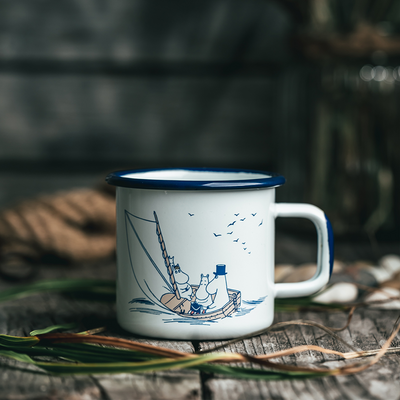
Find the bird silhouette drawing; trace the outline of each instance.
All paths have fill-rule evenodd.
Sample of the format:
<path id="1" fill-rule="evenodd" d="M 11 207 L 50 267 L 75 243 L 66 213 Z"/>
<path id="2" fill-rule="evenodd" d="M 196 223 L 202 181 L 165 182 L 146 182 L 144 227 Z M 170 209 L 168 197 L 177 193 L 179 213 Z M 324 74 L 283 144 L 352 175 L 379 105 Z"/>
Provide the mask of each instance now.
<path id="1" fill-rule="evenodd" d="M 192 213 L 188 213 L 188 215 L 192 217 L 193 216 L 195 215 Z"/>
<path id="2" fill-rule="evenodd" d="M 226 234 L 230 235 L 233 234 L 233 231 L 229 232 Z"/>
<path id="3" fill-rule="evenodd" d="M 215 237 L 218 237 L 222 235 L 220 234 L 213 233 Z"/>
<path id="4" fill-rule="evenodd" d="M 237 213 L 234 213 L 235 216 L 239 216 L 239 213 L 235 214 Z"/>
<path id="5" fill-rule="evenodd" d="M 240 219 L 240 221 L 243 221 L 247 218 L 242 218 L 244 219 Z"/>
<path id="6" fill-rule="evenodd" d="M 263 224 L 263 220 L 262 220 L 258 226 L 261 226 Z"/>
<path id="7" fill-rule="evenodd" d="M 234 221 L 231 223 L 226 227 L 233 226 L 236 222 L 236 221 Z"/>
<path id="8" fill-rule="evenodd" d="M 238 242 L 239 238 L 235 240 L 232 241 L 234 242 Z"/>
<path id="9" fill-rule="evenodd" d="M 257 213 L 253 213 L 251 214 L 253 217 L 257 215 Z"/>

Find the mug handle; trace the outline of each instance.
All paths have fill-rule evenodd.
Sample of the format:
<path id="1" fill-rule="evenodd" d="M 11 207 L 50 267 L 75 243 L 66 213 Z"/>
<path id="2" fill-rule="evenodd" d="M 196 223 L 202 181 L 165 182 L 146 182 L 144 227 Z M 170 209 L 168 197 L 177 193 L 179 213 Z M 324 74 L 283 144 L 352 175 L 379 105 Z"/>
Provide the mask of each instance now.
<path id="1" fill-rule="evenodd" d="M 275 284 L 275 298 L 283 298 L 307 296 L 317 292 L 325 286 L 328 282 L 332 273 L 334 257 L 333 250 L 333 231 L 329 220 L 322 210 L 315 206 L 308 204 L 284 203 L 276 203 L 274 206 L 274 214 L 275 218 L 280 217 L 299 217 L 308 219 L 312 221 L 316 227 L 318 240 L 317 270 L 314 276 L 310 279 L 305 281 L 292 283 L 279 283 Z"/>

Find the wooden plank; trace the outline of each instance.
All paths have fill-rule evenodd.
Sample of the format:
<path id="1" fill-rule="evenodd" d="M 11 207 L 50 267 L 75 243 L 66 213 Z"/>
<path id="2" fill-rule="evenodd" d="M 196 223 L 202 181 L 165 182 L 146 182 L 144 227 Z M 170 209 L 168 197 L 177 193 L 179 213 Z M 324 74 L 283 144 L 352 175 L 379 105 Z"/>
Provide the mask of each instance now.
<path id="1" fill-rule="evenodd" d="M 385 357 L 377 364 L 364 372 L 355 375 L 299 381 L 284 381 L 270 382 L 247 380 L 234 380 L 221 376 L 213 376 L 192 371 L 184 371 L 139 375 L 128 374 L 104 375 L 93 377 L 53 377 L 14 361 L 2 359 L 1 364 L 0 385 L 2 389 L 0 399 L 38 398 L 48 396 L 57 399 L 65 398 L 88 399 L 122 399 L 130 394 L 136 398 L 153 399 L 185 398 L 196 399 L 239 399 L 243 398 L 266 399 L 386 399 L 398 398 L 398 386 L 400 382 L 400 368 L 397 354 Z M 82 316 L 87 324 L 112 320 L 114 311 L 113 305 L 90 303 L 79 300 L 71 300 L 55 294 L 45 294 L 6 303 L 0 306 L 0 332 L 18 335 L 27 335 L 31 329 L 43 327 L 52 324 L 79 320 Z M 296 326 L 239 342 L 223 350 L 229 352 L 245 352 L 251 354 L 263 354 L 304 344 L 315 344 L 325 347 L 348 351 L 345 347 L 316 328 Z M 349 328 L 338 334 L 346 341 L 358 348 L 365 349 L 378 348 L 386 340 L 397 317 L 397 311 L 358 310 Z M 314 364 L 333 368 L 353 361 L 340 361 L 336 356 L 310 352 L 284 357 L 282 361 L 289 364 L 300 365 Z M 347 318 L 345 313 L 308 313 L 278 313 L 276 320 L 308 319 L 333 327 L 343 326 Z M 95 272 L 109 278 L 114 273 L 109 265 L 93 269 L 73 269 L 69 272 L 65 269 L 49 268 L 41 272 L 52 278 L 66 275 L 91 277 Z M 186 342 L 158 341 L 139 339 L 145 342 L 186 351 L 193 351 L 192 343 Z M 221 342 L 200 342 L 200 349 L 211 348 Z M 131 335 L 112 329 L 111 334 L 126 337 Z M 395 339 L 393 346 L 399 346 L 399 339 Z M 1 282 L 1 288 L 8 286 Z"/>
<path id="2" fill-rule="evenodd" d="M 182 371 L 171 373 L 163 373 L 159 372 L 155 374 L 135 375 L 134 374 L 102 375 L 94 377 L 99 385 L 100 385 L 109 398 L 114 400 L 119 399 L 123 400 L 128 398 L 137 399 L 161 399 L 172 400 L 176 399 L 183 400 L 197 400 L 202 399 L 201 394 L 201 386 L 199 374 L 194 371 Z"/>
<path id="3" fill-rule="evenodd" d="M 353 375 L 305 380 L 271 382 L 250 380 L 233 380 L 223 376 L 206 374 L 195 371 L 172 371 L 149 374 L 128 374 L 63 377 L 50 376 L 34 367 L 2 358 L 0 362 L 0 400 L 49 398 L 54 399 L 124 399 L 128 398 L 153 399 L 280 399 L 373 399 L 386 400 L 399 398 L 400 370 L 399 355 L 389 355 L 364 372 Z M 108 325 L 107 334 L 132 339 L 133 335 L 123 331 L 115 324 L 115 309 L 113 304 L 101 303 L 69 298 L 58 294 L 41 294 L 22 299 L 0 304 L 0 333 L 19 335 L 28 335 L 31 330 L 54 324 L 79 321 L 82 329 Z M 313 344 L 342 351 L 349 351 L 346 347 L 317 328 L 306 326 L 295 326 L 248 339 L 226 347 L 220 351 L 254 354 L 264 354 L 305 344 Z M 378 349 L 387 338 L 398 315 L 398 311 L 386 311 L 359 309 L 355 313 L 350 327 L 339 334 L 344 340 L 359 349 Z M 100 277 L 114 280 L 116 272 L 114 262 L 95 265 L 65 266 L 40 266 L 37 279 L 87 278 Z M 346 325 L 347 313 L 327 313 L 306 312 L 302 313 L 277 313 L 275 322 L 302 319 L 312 320 L 329 327 L 340 327 Z M 300 354 L 284 357 L 280 361 L 294 365 L 314 365 L 332 368 L 354 362 L 341 360 L 336 356 L 309 351 Z M 221 341 L 196 343 L 196 348 L 191 342 L 158 340 L 135 338 L 143 342 L 189 352 L 193 352 L 195 348 L 211 349 Z M 0 280 L 0 291 L 13 285 Z M 400 346 L 399 336 L 393 341 L 392 346 Z"/>
<path id="4" fill-rule="evenodd" d="M 173 0 L 167 3 L 162 0 L 121 0 L 101 6 L 90 0 L 69 2 L 62 0 L 55 6 L 33 7 L 30 1 L 23 0 L 17 4 L 1 2 L 0 23 L 0 64 L 2 99 L 0 103 L 0 161 L 16 160 L 118 160 L 125 164 L 156 163 L 166 165 L 229 165 L 270 169 L 276 160 L 275 143 L 278 114 L 289 120 L 286 112 L 277 110 L 277 98 L 281 92 L 280 78 L 268 72 L 264 78 L 212 79 L 169 79 L 163 76 L 148 80 L 146 74 L 132 78 L 112 75 L 108 80 L 106 67 L 103 75 L 92 76 L 85 63 L 93 67 L 99 62 L 98 73 L 105 64 L 118 68 L 144 62 L 193 65 L 206 63 L 275 63 L 282 64 L 288 57 L 287 37 L 291 22 L 284 8 L 274 1 L 243 1 L 209 0 L 188 3 L 182 0 Z M 78 72 L 80 62 L 87 75 L 71 74 L 71 64 Z M 226 71 L 229 77 L 241 71 Z"/>
<path id="5" fill-rule="evenodd" d="M 48 375 L 34 368 L 28 367 L 20 363 L 2 358 L 0 365 L 0 400 L 38 399 L 71 400 L 114 399 L 113 400 L 130 398 L 141 399 L 166 399 L 170 400 L 177 399 L 185 399 L 196 400 L 201 398 L 201 387 L 199 376 L 195 371 L 185 372 L 180 372 L 149 374 L 126 374 L 82 376 L 77 375 L 71 376 L 56 376 Z"/>
<path id="6" fill-rule="evenodd" d="M 102 399 L 101 391 L 90 376 L 81 376 L 59 377 L 49 375 L 35 367 L 1 357 L 0 368 L 0 399 L 32 399 L 39 398 L 70 399 L 75 398 Z M 53 296 L 45 295 L 33 295 L 27 299 L 13 301 L 0 305 L 0 333 L 4 334 L 28 336 L 30 330 L 64 322 L 71 322 L 80 318 L 79 311 L 74 309 L 73 319 L 62 305 L 61 299 L 57 302 Z M 52 307 L 56 307 L 57 313 L 49 312 Z"/>
<path id="7" fill-rule="evenodd" d="M 74 376 L 58 377 L 47 374 L 35 367 L 7 359 L 0 358 L 0 400 L 49 398 L 54 399 L 123 399 L 127 398 L 154 399 L 200 399 L 201 391 L 200 374 L 196 371 L 171 371 L 152 374 L 126 374 L 86 376 Z M 154 340 L 136 337 L 118 327 L 115 320 L 115 304 L 110 304 L 69 298 L 55 293 L 46 293 L 0 304 L 0 334 L 7 334 L 28 336 L 31 330 L 43 328 L 50 325 L 74 322 L 80 323 L 79 330 L 107 326 L 106 335 L 121 337 L 162 347 L 189 352 L 195 351 L 191 342 L 177 341 Z M 39 278 L 55 279 L 65 277 L 91 278 L 95 277 L 112 278 L 115 274 L 115 265 L 111 264 L 79 268 L 47 267 L 39 270 Z M 0 290 L 11 286 L 0 280 Z"/>
<path id="8" fill-rule="evenodd" d="M 100 388 L 94 384 L 92 377 L 86 376 L 59 377 L 47 375 L 36 369 L 25 366 L 11 360 L 1 359 L 0 370 L 0 385 L 1 389 L 0 396 L 0 400 L 45 399 L 64 400 L 81 399 L 95 400 L 104 398 Z"/>
<path id="9" fill-rule="evenodd" d="M 249 0 L 245 3 L 239 0 L 207 0 L 187 2 L 183 0 L 119 0 L 100 4 L 94 0 L 74 1 L 61 0 L 54 4 L 34 5 L 30 0 L 21 0 L 17 3 L 2 1 L 0 7 L 0 53 L 3 59 L 17 58 L 30 59 L 56 59 L 67 60 L 72 59 L 91 60 L 95 59 L 140 60 L 230 60 L 239 54 L 242 59 L 259 61 L 266 60 L 275 62 L 287 57 L 288 48 L 287 39 L 291 23 L 290 18 L 284 9 L 274 1 Z"/>
<path id="10" fill-rule="evenodd" d="M 219 376 L 203 375 L 204 392 L 210 394 L 210 398 L 221 399 L 239 399 L 243 398 L 266 399 L 380 399 L 399 398 L 400 368 L 398 355 L 390 355 L 385 357 L 377 364 L 365 371 L 354 375 L 322 378 L 302 381 L 280 381 L 232 380 Z M 350 351 L 322 331 L 312 327 L 296 326 L 239 342 L 218 351 L 233 352 L 246 352 L 252 354 L 267 354 L 271 352 L 306 344 L 313 344 L 342 351 Z M 397 317 L 397 312 L 393 311 L 386 312 L 370 310 L 361 310 L 356 312 L 352 323 L 349 328 L 339 334 L 344 340 L 358 348 L 366 350 L 379 348 L 387 338 Z M 342 361 L 336 356 L 322 354 L 311 350 L 300 354 L 282 357 L 276 361 L 294 365 L 307 365 L 314 364 L 319 367 L 324 366 L 332 368 L 355 362 L 354 360 Z M 301 319 L 310 319 L 328 326 L 337 327 L 344 326 L 347 316 L 343 313 L 328 314 L 327 313 L 281 313 L 277 315 L 276 321 Z M 200 349 L 211 349 L 221 342 L 200 342 Z M 393 346 L 399 346 L 399 340 L 395 339 Z"/>
<path id="11" fill-rule="evenodd" d="M 2 143 L 0 150 L 0 160 L 81 160 L 89 161 L 111 160 L 138 165 L 142 162 L 180 165 L 201 163 L 218 164 L 231 162 L 236 165 L 253 163 L 262 166 L 273 163 L 275 159 L 273 141 L 269 128 L 279 116 L 275 104 L 279 91 L 279 82 L 270 77 L 261 77 L 250 79 L 234 78 L 224 81 L 214 78 L 192 78 L 140 79 L 81 76 L 41 76 L 34 79 L 22 76 L 0 75 L 0 85 L 3 95 L 0 105 L 0 136 Z"/>

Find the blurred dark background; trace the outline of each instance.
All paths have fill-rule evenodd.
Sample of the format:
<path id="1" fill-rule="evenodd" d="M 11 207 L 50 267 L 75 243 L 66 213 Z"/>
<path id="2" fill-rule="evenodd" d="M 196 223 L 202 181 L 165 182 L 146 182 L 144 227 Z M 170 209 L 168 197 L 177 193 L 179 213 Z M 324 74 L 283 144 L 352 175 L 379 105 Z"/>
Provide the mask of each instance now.
<path id="1" fill-rule="evenodd" d="M 360 237 L 372 241 L 400 242 L 400 112 L 400 1 L 380 0 L 280 0 L 80 0 L 58 1 L 0 0 L 0 206 L 7 207 L 21 199 L 43 192 L 97 184 L 110 171 L 123 168 L 196 166 L 247 168 L 270 170 L 283 174 L 288 181 L 277 193 L 278 201 L 314 203 L 327 211 L 337 237 Z M 296 231 L 301 225 L 281 222 L 282 228 Z"/>

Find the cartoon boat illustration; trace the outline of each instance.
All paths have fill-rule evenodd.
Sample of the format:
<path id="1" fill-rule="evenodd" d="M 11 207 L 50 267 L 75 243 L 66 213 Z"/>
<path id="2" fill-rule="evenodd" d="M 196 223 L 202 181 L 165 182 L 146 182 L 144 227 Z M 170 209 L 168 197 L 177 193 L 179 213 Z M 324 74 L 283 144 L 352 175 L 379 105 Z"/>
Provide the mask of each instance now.
<path id="1" fill-rule="evenodd" d="M 149 262 L 146 267 L 152 269 L 152 279 L 144 274 L 140 275 L 140 271 L 132 264 L 132 257 L 130 257 L 132 269 L 136 280 L 142 292 L 152 303 L 156 303 L 163 308 L 185 318 L 209 321 L 221 319 L 229 316 L 238 310 L 241 304 L 241 291 L 227 288 L 225 266 L 221 264 L 216 266 L 213 279 L 209 281 L 208 275 L 201 275 L 201 281 L 199 285 L 189 283 L 189 277 L 181 269 L 179 264 L 175 264 L 174 257 L 169 256 L 157 214 L 154 210 L 154 220 L 141 218 L 125 211 L 128 245 L 128 249 L 130 253 L 129 244 L 135 239 L 146 255 Z M 134 225 L 143 224 L 150 225 L 155 224 L 155 229 L 161 252 L 161 258 L 157 255 L 151 255 L 139 235 L 139 230 Z M 154 284 L 154 275 L 158 275 L 158 288 L 150 287 L 149 280 Z M 165 266 L 167 274 L 165 275 L 159 266 L 162 262 Z M 224 297 L 220 293 L 224 291 Z M 221 290 L 222 286 L 226 290 Z"/>

